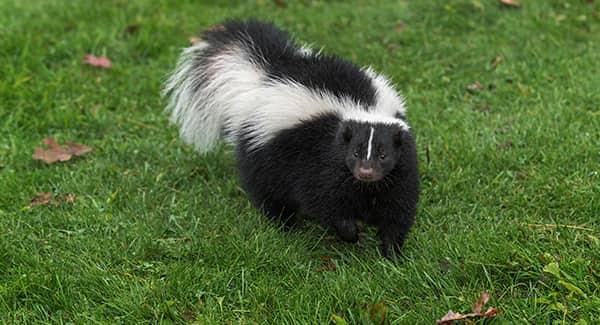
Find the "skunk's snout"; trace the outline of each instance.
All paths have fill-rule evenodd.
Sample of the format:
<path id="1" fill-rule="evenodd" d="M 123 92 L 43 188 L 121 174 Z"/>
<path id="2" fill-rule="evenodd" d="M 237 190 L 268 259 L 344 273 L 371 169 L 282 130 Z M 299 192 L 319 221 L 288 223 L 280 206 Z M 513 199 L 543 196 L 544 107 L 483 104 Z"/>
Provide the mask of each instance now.
<path id="1" fill-rule="evenodd" d="M 362 180 L 370 180 L 373 178 L 374 174 L 373 168 L 369 168 L 359 167 L 358 172 L 358 178 Z"/>
<path id="2" fill-rule="evenodd" d="M 380 180 L 382 177 L 382 173 L 379 167 L 373 163 L 374 162 L 370 160 L 364 161 L 358 161 L 353 170 L 354 177 L 359 180 L 365 182 L 372 182 Z"/>

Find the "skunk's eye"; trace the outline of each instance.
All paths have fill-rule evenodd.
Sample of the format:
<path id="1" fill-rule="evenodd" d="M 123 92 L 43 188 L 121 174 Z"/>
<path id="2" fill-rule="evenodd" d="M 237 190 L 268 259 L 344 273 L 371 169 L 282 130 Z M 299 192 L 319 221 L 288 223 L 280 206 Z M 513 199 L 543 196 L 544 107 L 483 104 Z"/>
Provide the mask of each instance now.
<path id="1" fill-rule="evenodd" d="M 385 154 L 380 154 L 379 158 L 381 159 L 379 160 L 383 160 L 387 157 L 386 156 Z"/>
<path id="2" fill-rule="evenodd" d="M 358 157 L 359 155 L 359 153 L 357 149 L 356 151 L 354 151 L 353 155 L 354 157 Z"/>

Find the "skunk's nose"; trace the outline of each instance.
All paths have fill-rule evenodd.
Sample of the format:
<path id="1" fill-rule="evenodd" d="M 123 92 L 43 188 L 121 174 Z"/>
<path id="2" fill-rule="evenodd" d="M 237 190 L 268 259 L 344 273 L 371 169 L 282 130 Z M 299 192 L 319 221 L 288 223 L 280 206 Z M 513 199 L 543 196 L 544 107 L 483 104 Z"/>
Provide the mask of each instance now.
<path id="1" fill-rule="evenodd" d="M 358 172 L 358 176 L 360 179 L 369 180 L 373 178 L 373 168 L 369 168 L 359 167 Z"/>

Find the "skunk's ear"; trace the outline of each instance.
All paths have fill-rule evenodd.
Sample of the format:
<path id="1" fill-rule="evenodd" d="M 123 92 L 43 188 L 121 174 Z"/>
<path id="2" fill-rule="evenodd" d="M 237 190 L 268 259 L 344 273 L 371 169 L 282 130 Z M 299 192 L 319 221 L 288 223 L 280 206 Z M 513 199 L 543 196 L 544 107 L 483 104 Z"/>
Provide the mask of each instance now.
<path id="1" fill-rule="evenodd" d="M 352 139 L 352 135 L 353 136 L 351 127 L 348 125 L 343 125 L 341 126 L 342 130 L 341 132 L 344 142 L 348 143 Z"/>
<path id="2" fill-rule="evenodd" d="M 403 140 L 403 131 L 401 130 L 399 130 L 395 132 L 393 136 L 393 142 L 396 147 L 398 147 L 402 144 Z"/>

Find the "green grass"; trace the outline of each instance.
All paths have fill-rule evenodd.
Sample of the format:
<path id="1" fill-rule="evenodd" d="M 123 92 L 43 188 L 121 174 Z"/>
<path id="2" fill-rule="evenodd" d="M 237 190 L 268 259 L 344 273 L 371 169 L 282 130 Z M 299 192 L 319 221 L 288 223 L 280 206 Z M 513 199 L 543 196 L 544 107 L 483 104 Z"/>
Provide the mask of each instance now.
<path id="1" fill-rule="evenodd" d="M 596 1 L 522 1 L 522 8 L 510 9 L 493 0 L 336 2 L 288 1 L 284 9 L 267 0 L 225 5 L 220 1 L 58 1 L 2 0 L 0 12 L 0 322 L 5 323 L 274 323 L 328 323 L 334 313 L 352 323 L 368 322 L 367 306 L 381 302 L 388 309 L 386 323 L 431 324 L 450 309 L 466 312 L 482 291 L 488 291 L 501 314 L 491 323 L 600 323 L 600 3 Z M 224 147 L 202 158 L 177 139 L 177 130 L 168 124 L 159 95 L 160 85 L 190 35 L 225 18 L 251 16 L 271 19 L 304 41 L 386 73 L 407 98 L 410 119 L 417 136 L 423 187 L 417 220 L 399 262 L 380 258 L 377 238 L 369 231 L 356 246 L 338 242 L 328 231 L 308 223 L 289 233 L 270 223 L 251 206 L 239 186 L 232 149 Z M 49 165 L 30 159 L 34 148 L 47 136 L 89 144 L 95 152 L 68 162 Z M 76 193 L 75 204 L 29 207 L 29 202 L 38 192 Z M 109 55 L 115 65 L 108 71 L 82 65 L 85 53 Z M 335 272 L 316 272 L 326 254 L 338 265 Z M 127 35 L 123 31 L 129 24 L 139 24 L 138 33 Z M 466 87 L 478 80 L 484 88 L 471 94 Z M 489 62 L 498 55 L 504 59 L 495 69 Z M 399 21 L 405 25 L 399 33 L 395 29 Z"/>

